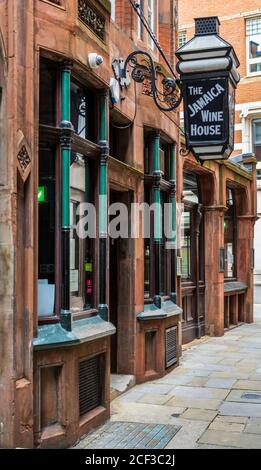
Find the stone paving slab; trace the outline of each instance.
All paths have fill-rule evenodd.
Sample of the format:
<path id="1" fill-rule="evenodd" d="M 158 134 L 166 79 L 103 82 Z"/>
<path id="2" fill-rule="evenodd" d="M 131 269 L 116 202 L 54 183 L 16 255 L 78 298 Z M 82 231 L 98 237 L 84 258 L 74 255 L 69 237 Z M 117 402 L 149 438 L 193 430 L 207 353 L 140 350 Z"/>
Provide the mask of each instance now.
<path id="1" fill-rule="evenodd" d="M 249 419 L 248 417 L 238 416 L 227 416 L 219 415 L 215 418 L 214 422 L 231 423 L 237 423 L 246 425 L 249 421 Z"/>
<path id="2" fill-rule="evenodd" d="M 234 432 L 243 432 L 245 428 L 245 424 L 226 422 L 228 423 L 222 422 L 215 422 L 215 421 L 211 423 L 208 429 L 211 430 L 215 430 L 229 432 L 229 433 Z"/>
<path id="3" fill-rule="evenodd" d="M 142 397 L 137 400 L 138 403 L 152 404 L 159 405 L 164 405 L 168 401 L 170 400 L 170 396 L 168 395 L 162 395 L 154 393 L 145 393 L 147 394 L 143 394 Z"/>
<path id="4" fill-rule="evenodd" d="M 253 403 L 260 404 L 261 406 L 261 391 L 243 390 L 232 390 L 229 394 L 226 399 L 227 402 L 248 403 Z"/>
<path id="5" fill-rule="evenodd" d="M 242 403 L 232 402 L 227 402 L 227 401 L 223 403 L 222 404 L 219 409 L 220 414 L 228 416 L 236 416 L 257 417 L 261 417 L 261 405 L 257 404 Z"/>
<path id="6" fill-rule="evenodd" d="M 176 397 L 180 397 L 205 399 L 224 400 L 231 390 L 227 389 L 221 389 L 215 388 L 199 387 L 177 386 L 174 390 L 173 392 L 175 396 Z"/>
<path id="7" fill-rule="evenodd" d="M 202 409 L 196 409 L 188 408 L 181 416 L 181 418 L 190 420 L 203 421 L 210 422 L 214 420 L 214 419 L 217 415 L 217 411 L 214 411 Z"/>
<path id="8" fill-rule="evenodd" d="M 202 436 L 199 440 L 199 443 L 215 445 L 215 444 L 228 446 L 237 448 L 246 449 L 261 449 L 261 441 L 260 436 L 253 434 L 231 432 L 227 432 L 215 430 L 207 430 Z"/>
<path id="9" fill-rule="evenodd" d="M 246 433 L 255 434 L 259 434 L 261 435 L 261 418 L 253 418 L 249 420 L 249 422 L 246 427 L 245 430 Z M 261 441 L 261 436 L 260 438 Z"/>
<path id="10" fill-rule="evenodd" d="M 205 399 L 194 398 L 180 397 L 176 397 L 167 402 L 166 406 L 178 407 L 191 408 L 196 408 L 210 410 L 218 410 L 221 405 L 222 401 L 223 400 Z"/>
<path id="11" fill-rule="evenodd" d="M 232 388 L 235 389 L 245 390 L 260 391 L 261 389 L 261 381 L 259 380 L 238 380 L 233 386 Z"/>
<path id="12" fill-rule="evenodd" d="M 211 378 L 205 383 L 206 387 L 213 388 L 229 389 L 232 388 L 236 381 L 236 379 L 224 378 Z"/>

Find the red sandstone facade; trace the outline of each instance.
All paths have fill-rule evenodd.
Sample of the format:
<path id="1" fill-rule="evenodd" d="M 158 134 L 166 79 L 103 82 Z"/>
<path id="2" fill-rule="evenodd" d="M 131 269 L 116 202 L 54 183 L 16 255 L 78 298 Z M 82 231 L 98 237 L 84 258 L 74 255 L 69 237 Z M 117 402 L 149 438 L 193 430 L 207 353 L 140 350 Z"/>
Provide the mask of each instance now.
<path id="1" fill-rule="evenodd" d="M 159 377 L 178 365 L 181 336 L 180 309 L 169 300 L 171 282 L 168 269 L 162 290 L 163 300 L 170 308 L 152 313 L 147 320 L 144 305 L 150 306 L 150 291 L 144 302 L 144 239 L 120 240 L 114 245 L 107 239 L 106 280 L 106 302 L 109 307 L 109 322 L 98 316 L 100 279 L 99 266 L 99 240 L 93 240 L 90 254 L 78 265 L 82 250 L 80 242 L 71 234 L 71 303 L 73 311 L 73 327 L 70 333 L 60 326 L 61 301 L 64 286 L 61 277 L 61 156 L 60 137 L 61 107 L 61 71 L 70 70 L 72 87 L 71 116 L 79 99 L 84 95 L 84 106 L 88 106 L 89 120 L 78 134 L 76 129 L 82 116 L 74 123 L 75 133 L 72 137 L 71 184 L 71 207 L 78 203 L 91 187 L 93 201 L 98 208 L 101 132 L 106 133 L 111 148 L 108 162 L 108 196 L 111 201 L 128 203 L 144 201 L 144 151 L 146 144 L 150 149 L 156 133 L 167 154 L 172 144 L 178 153 L 179 134 L 177 126 L 179 117 L 178 112 L 167 115 L 160 112 L 140 86 L 135 87 L 133 81 L 128 89 L 122 89 L 120 103 L 113 106 L 108 96 L 110 81 L 114 76 L 111 61 L 121 57 L 125 59 L 136 46 L 150 50 L 155 61 L 161 61 L 156 49 L 149 41 L 145 30 L 139 31 L 137 16 L 125 0 L 116 1 L 116 20 L 111 22 L 111 6 L 109 0 L 85 1 L 10 0 L 0 2 L 0 80 L 1 94 L 0 249 L 1 253 L 0 334 L 1 362 L 0 447 L 30 447 L 46 448 L 68 447 L 88 431 L 106 420 L 110 413 L 110 372 L 134 375 L 137 382 Z M 172 62 L 176 46 L 176 29 L 177 12 L 173 0 L 155 2 L 153 27 Z M 88 64 L 88 54 L 94 52 L 104 57 L 103 65 L 93 71 Z M 86 288 L 85 308 L 79 308 L 80 282 Z M 170 331 L 172 360 L 167 360 L 166 342 Z M 50 298 L 54 304 L 53 313 L 45 310 Z M 99 123 L 106 118 L 106 129 L 102 131 Z M 105 95 L 106 111 L 101 115 L 102 104 Z M 135 122 L 126 129 L 117 129 L 132 123 L 135 116 Z M 167 181 L 164 187 L 168 192 L 170 186 Z M 79 274 L 80 265 L 85 269 Z"/>
<path id="2" fill-rule="evenodd" d="M 251 158 L 240 166 L 232 162 L 206 164 L 202 168 L 191 156 L 184 159 L 179 153 L 179 112 L 163 113 L 157 109 L 144 86 L 132 84 L 121 92 L 121 101 L 113 106 L 109 96 L 110 81 L 113 76 L 112 63 L 114 59 L 125 58 L 137 47 L 150 51 L 155 61 L 161 63 L 164 77 L 164 64 L 145 31 L 140 28 L 137 17 L 126 0 L 116 0 L 115 21 L 111 19 L 111 6 L 108 0 L 71 1 L 23 0 L 0 1 L 0 134 L 0 247 L 1 269 L 0 306 L 0 350 L 1 354 L 0 447 L 67 448 L 88 431 L 105 421 L 110 416 L 110 372 L 133 375 L 137 383 L 161 377 L 178 365 L 181 344 L 204 334 L 222 335 L 225 327 L 240 321 L 252 322 L 252 274 L 251 259 L 255 213 L 255 161 Z M 72 84 L 72 115 L 75 103 L 84 96 L 90 119 L 72 137 L 71 188 L 71 208 L 91 191 L 90 197 L 98 209 L 101 148 L 101 103 L 105 95 L 107 138 L 110 144 L 107 179 L 109 201 L 128 204 L 151 200 L 153 192 L 151 161 L 154 138 L 159 139 L 161 154 L 167 163 L 174 147 L 176 159 L 176 200 L 185 204 L 184 226 L 186 242 L 178 254 L 178 260 L 183 259 L 174 278 L 176 305 L 171 297 L 173 285 L 169 255 L 163 251 L 161 296 L 162 308 L 153 308 L 153 296 L 155 292 L 153 248 L 149 240 L 129 239 L 106 243 L 106 301 L 109 308 L 109 317 L 106 321 L 98 315 L 100 290 L 99 241 L 95 239 L 83 261 L 79 257 L 83 250 L 73 234 L 71 241 L 71 302 L 73 313 L 73 332 L 66 331 L 60 323 L 62 289 L 61 268 L 61 128 L 61 72 L 66 65 L 70 69 Z M 170 61 L 174 66 L 174 52 L 177 48 L 177 3 L 173 0 L 154 1 L 153 27 Z M 231 229 L 236 217 L 237 225 L 234 257 L 238 264 L 226 266 L 222 255 L 225 244 L 224 223 Z M 42 314 L 41 291 L 54 296 L 53 315 Z M 103 56 L 104 64 L 93 71 L 88 64 L 88 54 L 94 52 Z M 160 183 L 162 197 L 168 199 L 171 188 L 167 170 Z M 224 291 L 224 269 L 234 270 L 229 288 Z M 80 283 L 87 287 L 84 309 L 79 307 Z M 227 231 L 227 244 L 231 244 L 232 232 Z M 145 13 L 148 18 L 148 2 L 144 2 Z M 79 258 L 84 267 L 80 276 Z M 80 121 L 73 123 L 76 131 Z"/>

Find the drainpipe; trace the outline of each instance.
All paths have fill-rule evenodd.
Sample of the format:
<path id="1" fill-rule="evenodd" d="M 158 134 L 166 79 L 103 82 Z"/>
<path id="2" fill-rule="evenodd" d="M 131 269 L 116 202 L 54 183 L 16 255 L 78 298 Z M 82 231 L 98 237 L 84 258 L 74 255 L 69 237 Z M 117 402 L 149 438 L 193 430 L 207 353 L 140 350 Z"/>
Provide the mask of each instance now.
<path id="1" fill-rule="evenodd" d="M 71 122 L 70 101 L 70 91 L 71 71 L 72 63 L 67 61 L 63 63 L 61 75 L 62 84 L 61 85 L 61 118 L 62 118 L 60 126 L 61 130 L 61 149 L 62 171 L 62 192 L 61 196 L 62 200 L 62 225 L 61 229 L 62 247 L 62 300 L 60 320 L 63 328 L 68 331 L 72 331 L 72 314 L 70 310 L 70 173 L 71 147 L 73 131 L 73 127 Z"/>
<path id="2" fill-rule="evenodd" d="M 172 144 L 170 150 L 170 183 L 171 187 L 170 194 L 170 200 L 172 207 L 171 214 L 172 212 L 171 221 L 172 225 L 171 254 L 171 298 L 176 305 L 177 301 L 177 297 L 176 274 L 176 254 L 177 256 L 176 248 L 177 250 L 176 243 L 176 167 L 175 148 L 176 148 L 175 144 Z"/>
<path id="3" fill-rule="evenodd" d="M 100 95 L 100 145 L 101 149 L 100 156 L 99 187 L 99 303 L 98 310 L 99 314 L 103 320 L 108 321 L 108 306 L 106 302 L 106 287 L 107 265 L 107 250 L 108 228 L 108 185 L 107 181 L 108 177 L 108 165 L 109 149 L 107 137 L 107 98 L 108 94 L 105 89 Z"/>
<path id="4" fill-rule="evenodd" d="M 159 308 L 161 308 L 160 283 L 160 246 L 162 234 L 161 219 L 161 196 L 160 185 L 162 176 L 162 172 L 160 170 L 160 133 L 156 131 L 153 135 L 153 168 L 154 166 L 153 177 L 154 201 L 155 208 L 154 213 L 154 246 L 155 268 L 155 289 L 154 304 Z"/>

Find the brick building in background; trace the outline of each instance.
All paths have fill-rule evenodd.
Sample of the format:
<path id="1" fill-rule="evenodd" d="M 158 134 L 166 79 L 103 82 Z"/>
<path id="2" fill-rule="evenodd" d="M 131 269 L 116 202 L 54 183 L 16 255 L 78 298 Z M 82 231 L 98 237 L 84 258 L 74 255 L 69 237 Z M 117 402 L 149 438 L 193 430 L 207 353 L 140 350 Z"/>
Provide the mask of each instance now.
<path id="1" fill-rule="evenodd" d="M 241 65 L 239 70 L 241 77 L 236 96 L 235 147 L 233 155 L 248 154 L 254 153 L 257 160 L 257 214 L 261 216 L 261 5 L 259 0 L 234 0 L 227 2 L 222 2 L 211 0 L 204 0 L 199 3 L 195 0 L 179 0 L 179 44 L 181 45 L 192 37 L 194 33 L 194 18 L 208 16 L 218 16 L 221 23 L 219 35 L 232 44 L 238 56 Z M 254 273 L 255 295 L 255 303 L 261 304 L 261 221 L 257 221 L 255 228 L 255 269 Z"/>

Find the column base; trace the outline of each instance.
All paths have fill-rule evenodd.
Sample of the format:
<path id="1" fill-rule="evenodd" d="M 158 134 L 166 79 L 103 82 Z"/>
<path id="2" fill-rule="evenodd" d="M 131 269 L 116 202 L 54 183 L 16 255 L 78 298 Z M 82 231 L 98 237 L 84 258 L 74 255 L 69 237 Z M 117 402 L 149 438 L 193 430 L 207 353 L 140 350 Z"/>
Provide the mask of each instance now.
<path id="1" fill-rule="evenodd" d="M 157 308 L 161 309 L 162 305 L 162 300 L 161 296 L 157 295 L 154 297 L 154 304 L 155 304 Z"/>
<path id="2" fill-rule="evenodd" d="M 73 312 L 69 311 L 62 310 L 61 313 L 60 317 L 60 321 L 62 328 L 63 328 L 67 331 L 71 332 L 72 330 L 72 313 Z"/>
<path id="3" fill-rule="evenodd" d="M 99 315 L 103 320 L 108 322 L 109 318 L 108 311 L 108 305 L 106 304 L 100 304 L 98 307 L 98 311 Z"/>

